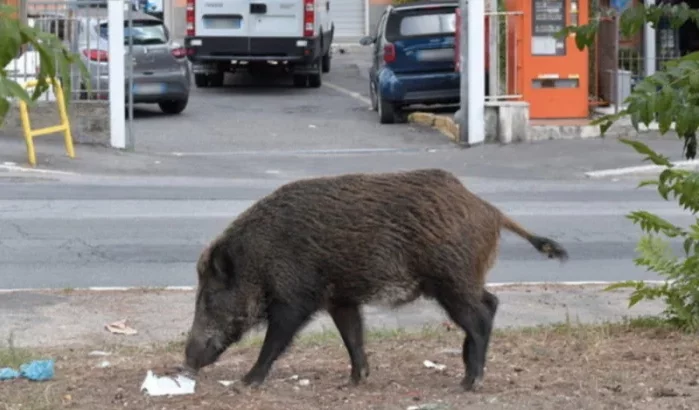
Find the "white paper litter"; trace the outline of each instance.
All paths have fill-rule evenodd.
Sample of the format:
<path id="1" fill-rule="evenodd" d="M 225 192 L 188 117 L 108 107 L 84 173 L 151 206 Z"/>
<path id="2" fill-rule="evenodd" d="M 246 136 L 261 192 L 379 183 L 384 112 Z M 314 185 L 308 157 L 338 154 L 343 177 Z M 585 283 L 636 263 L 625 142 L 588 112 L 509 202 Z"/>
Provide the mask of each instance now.
<path id="1" fill-rule="evenodd" d="M 88 356 L 110 356 L 111 354 L 110 352 L 100 351 L 92 351 L 88 353 Z"/>
<path id="2" fill-rule="evenodd" d="M 183 375 L 178 375 L 174 378 L 169 376 L 156 377 L 150 369 L 149 369 L 141 387 L 141 391 L 146 391 L 151 396 L 176 395 L 193 394 L 195 389 L 195 381 Z"/>
<path id="3" fill-rule="evenodd" d="M 437 364 L 431 361 L 427 360 L 426 359 L 423 363 L 424 366 L 428 368 L 433 368 L 440 371 L 445 369 L 446 367 L 446 365 L 441 364 Z"/>
<path id="4" fill-rule="evenodd" d="M 219 380 L 218 382 L 225 387 L 229 387 L 231 385 L 235 383 L 235 381 L 223 380 Z"/>

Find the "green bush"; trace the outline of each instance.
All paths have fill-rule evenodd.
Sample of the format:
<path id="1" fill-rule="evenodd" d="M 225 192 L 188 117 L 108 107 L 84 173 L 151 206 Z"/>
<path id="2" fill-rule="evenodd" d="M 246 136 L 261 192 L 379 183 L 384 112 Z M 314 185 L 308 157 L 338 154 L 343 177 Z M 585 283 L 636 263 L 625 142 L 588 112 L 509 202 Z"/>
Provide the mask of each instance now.
<path id="1" fill-rule="evenodd" d="M 21 22 L 15 17 L 16 13 L 15 9 L 0 3 L 0 126 L 3 122 L 10 107 L 10 101 L 16 97 L 31 105 L 42 93 L 50 88 L 51 84 L 48 79 L 58 77 L 62 84 L 66 103 L 70 98 L 71 65 L 77 64 L 80 69 L 83 78 L 87 78 L 87 70 L 76 54 L 69 52 L 64 46 L 59 38 L 52 34 L 40 31 Z M 40 63 L 40 70 L 37 77 L 38 83 L 31 96 L 18 82 L 8 77 L 5 68 L 29 46 L 38 52 Z"/>
<path id="2" fill-rule="evenodd" d="M 665 305 L 664 319 L 679 328 L 689 331 L 699 331 L 699 219 L 695 218 L 695 223 L 683 228 L 647 211 L 635 211 L 626 216 L 645 232 L 637 246 L 638 257 L 634 259 L 636 264 L 656 273 L 665 279 L 662 286 L 651 286 L 642 281 L 629 281 L 612 285 L 606 289 L 634 288 L 629 300 L 630 307 L 643 300 L 662 299 Z M 592 123 L 600 125 L 603 133 L 616 121 L 625 117 L 630 119 L 633 126 L 637 131 L 641 123 L 647 126 L 652 122 L 657 121 L 661 135 L 669 132 L 673 123 L 679 139 L 683 142 L 681 149 L 686 159 L 694 159 L 696 155 L 696 133 L 699 126 L 699 52 L 694 52 L 670 62 L 654 74 L 643 79 L 624 102 L 629 105 L 617 114 L 601 117 Z M 699 173 L 675 168 L 667 158 L 655 152 L 642 142 L 629 139 L 621 139 L 650 161 L 664 168 L 657 178 L 641 182 L 638 187 L 654 185 L 660 196 L 666 200 L 675 200 L 682 208 L 694 217 L 699 209 Z M 685 2 L 677 5 L 666 4 L 646 7 L 642 4 L 626 10 L 620 16 L 621 35 L 627 36 L 633 35 L 641 30 L 647 21 L 655 28 L 662 17 L 667 17 L 672 27 L 677 28 L 687 21 L 699 22 L 699 11 L 690 9 Z M 566 27 L 559 35 L 575 32 L 577 48 L 582 49 L 594 43 L 598 23 L 594 21 L 588 25 L 577 27 Z M 669 239 L 682 238 L 684 245 L 684 255 L 674 255 L 669 246 Z"/>

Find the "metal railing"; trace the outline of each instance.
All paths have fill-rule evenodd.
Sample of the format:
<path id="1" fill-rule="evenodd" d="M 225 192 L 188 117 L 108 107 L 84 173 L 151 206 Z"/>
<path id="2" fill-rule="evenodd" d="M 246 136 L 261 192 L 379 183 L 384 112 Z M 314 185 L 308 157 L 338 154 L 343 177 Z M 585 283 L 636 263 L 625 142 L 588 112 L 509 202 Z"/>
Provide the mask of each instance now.
<path id="1" fill-rule="evenodd" d="M 69 91 L 71 100 L 94 101 L 104 101 L 109 99 L 108 78 L 108 61 L 109 51 L 107 46 L 106 25 L 108 14 L 106 0 L 55 0 L 53 1 L 30 1 L 25 4 L 26 20 L 27 24 L 41 31 L 56 35 L 70 52 L 77 54 L 87 68 L 88 73 L 87 80 L 81 75 L 79 67 L 75 65 L 71 66 L 71 87 Z M 6 67 L 9 77 L 20 83 L 35 80 L 41 63 L 37 51 L 27 48 Z M 53 90 L 49 90 L 39 97 L 39 101 L 55 101 Z M 105 24 L 104 29 L 94 28 L 101 24 Z M 127 24 L 130 13 L 125 13 Z"/>
<path id="2" fill-rule="evenodd" d="M 669 27 L 656 29 L 656 51 L 654 55 L 645 56 L 643 52 L 644 46 L 642 32 L 630 38 L 620 38 L 619 31 L 619 16 L 598 16 L 599 26 L 594 56 L 596 61 L 590 71 L 591 85 L 596 85 L 591 90 L 591 94 L 597 101 L 596 105 L 611 105 L 615 113 L 623 106 L 623 102 L 638 82 L 653 72 L 648 72 L 648 67 L 653 71 L 662 70 L 666 62 L 680 57 L 680 52 L 675 31 Z"/>
<path id="3" fill-rule="evenodd" d="M 518 49 L 522 34 L 524 13 L 520 11 L 502 11 L 492 12 L 488 11 L 485 13 L 486 19 L 486 48 L 489 54 L 486 58 L 488 85 L 486 93 L 486 102 L 520 99 L 522 96 L 518 79 L 520 60 Z"/>

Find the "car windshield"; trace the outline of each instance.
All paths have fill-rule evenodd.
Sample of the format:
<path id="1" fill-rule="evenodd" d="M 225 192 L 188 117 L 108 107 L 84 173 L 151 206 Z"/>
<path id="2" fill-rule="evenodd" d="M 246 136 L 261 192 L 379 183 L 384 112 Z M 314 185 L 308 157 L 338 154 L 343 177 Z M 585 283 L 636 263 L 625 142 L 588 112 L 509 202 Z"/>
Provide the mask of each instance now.
<path id="1" fill-rule="evenodd" d="M 430 8 L 426 9 L 411 10 L 403 12 L 397 12 L 389 18 L 386 28 L 386 37 L 390 42 L 401 38 L 412 37 L 431 36 L 454 35 L 455 31 L 455 8 Z"/>
<path id="2" fill-rule="evenodd" d="M 133 21 L 131 30 L 126 24 L 124 28 L 124 40 L 125 44 L 128 44 L 130 36 L 134 45 L 167 44 L 167 36 L 165 28 L 162 23 L 155 21 L 151 22 L 147 21 Z M 108 39 L 108 23 L 104 23 L 99 25 L 100 36 L 105 39 Z"/>

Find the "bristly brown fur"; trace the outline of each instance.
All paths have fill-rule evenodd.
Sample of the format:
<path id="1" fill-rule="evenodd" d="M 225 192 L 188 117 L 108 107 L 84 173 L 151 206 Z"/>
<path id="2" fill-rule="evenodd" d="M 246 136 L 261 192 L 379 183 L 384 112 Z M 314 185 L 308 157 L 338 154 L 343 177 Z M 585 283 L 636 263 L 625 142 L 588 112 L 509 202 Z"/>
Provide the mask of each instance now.
<path id="1" fill-rule="evenodd" d="M 188 365 L 196 369 L 207 365 L 262 318 L 268 323 L 268 335 L 257 362 L 243 380 L 248 384 L 259 384 L 264 380 L 272 363 L 287 346 L 296 332 L 319 310 L 327 310 L 340 330 L 352 360 L 352 381 L 357 382 L 368 374 L 362 339 L 362 321 L 359 309 L 362 305 L 380 303 L 396 306 L 411 302 L 420 296 L 436 299 L 454 321 L 468 333 L 464 356 L 468 372 L 463 384 L 468 389 L 476 388 L 482 377 L 486 351 L 498 300 L 484 288 L 487 274 L 496 261 L 501 228 L 505 228 L 527 239 L 534 247 L 550 256 L 565 259 L 566 251 L 552 240 L 532 235 L 493 206 L 468 190 L 453 174 L 439 169 L 423 169 L 413 171 L 377 174 L 353 174 L 300 180 L 285 185 L 260 200 L 233 221 L 203 253 L 198 264 L 200 292 L 187 353 Z"/>

